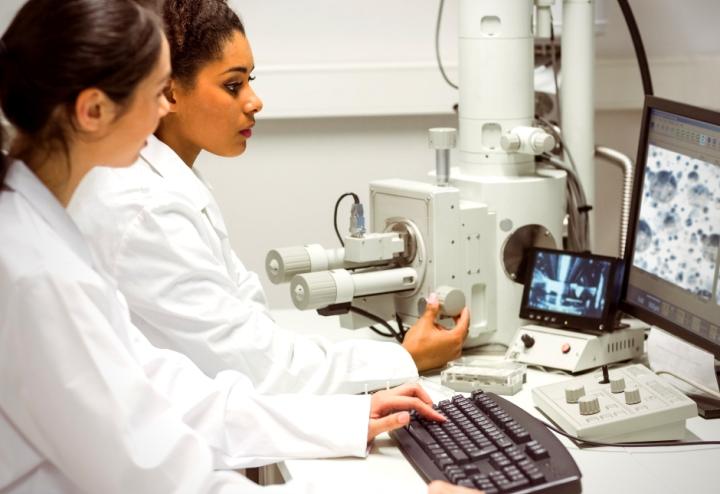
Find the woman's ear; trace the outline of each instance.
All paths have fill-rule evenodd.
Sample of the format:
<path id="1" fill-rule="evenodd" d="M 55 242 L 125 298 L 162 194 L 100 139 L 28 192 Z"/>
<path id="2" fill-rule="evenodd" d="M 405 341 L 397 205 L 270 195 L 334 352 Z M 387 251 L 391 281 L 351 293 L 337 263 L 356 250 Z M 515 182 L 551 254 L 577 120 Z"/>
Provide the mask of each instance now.
<path id="1" fill-rule="evenodd" d="M 104 130 L 115 118 L 117 111 L 117 106 L 102 90 L 95 88 L 89 88 L 82 91 L 76 99 L 74 109 L 74 119 L 79 131 L 92 133 Z"/>
<path id="2" fill-rule="evenodd" d="M 177 98 L 178 88 L 176 83 L 173 79 L 169 79 L 168 83 L 164 90 L 165 97 L 169 104 L 169 113 L 177 112 Z"/>

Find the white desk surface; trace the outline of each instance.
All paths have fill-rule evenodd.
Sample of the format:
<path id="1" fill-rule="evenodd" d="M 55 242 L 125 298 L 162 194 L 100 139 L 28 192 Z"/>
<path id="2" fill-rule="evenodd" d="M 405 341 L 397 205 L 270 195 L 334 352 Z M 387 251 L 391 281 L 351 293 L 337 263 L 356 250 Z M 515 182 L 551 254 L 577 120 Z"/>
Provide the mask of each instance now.
<path id="1" fill-rule="evenodd" d="M 582 493 L 638 493 L 642 492 L 687 494 L 720 493 L 720 445 L 676 447 L 628 448 L 614 447 L 580 448 L 560 435 L 560 439 L 570 451 L 582 474 Z M 288 460 L 278 466 L 285 480 L 294 479 L 310 481 L 322 491 L 349 494 L 419 494 L 428 492 L 426 484 L 404 457 L 391 438 L 386 434 L 377 437 L 367 458 L 347 458 L 316 460 Z M 299 312 L 292 309 L 272 312 L 281 326 L 307 334 L 321 335 L 333 340 L 352 338 L 368 338 L 389 341 L 366 329 L 351 331 L 340 328 L 335 317 L 323 318 L 312 312 Z M 526 383 L 520 392 L 507 398 L 533 415 L 546 420 L 533 405 L 530 391 L 533 387 L 566 379 L 565 375 L 546 373 L 529 369 Z M 708 420 L 697 417 L 687 421 L 687 440 L 720 440 L 720 419 Z M 448 389 L 439 387 L 439 376 L 424 376 L 420 382 L 436 400 L 443 399 Z"/>

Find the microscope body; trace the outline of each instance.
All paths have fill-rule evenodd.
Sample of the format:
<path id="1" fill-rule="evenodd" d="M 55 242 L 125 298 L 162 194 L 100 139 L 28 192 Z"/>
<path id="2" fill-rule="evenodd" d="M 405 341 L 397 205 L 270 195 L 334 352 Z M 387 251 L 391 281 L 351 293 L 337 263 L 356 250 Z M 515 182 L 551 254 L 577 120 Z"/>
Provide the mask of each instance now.
<path id="1" fill-rule="evenodd" d="M 440 287 L 442 293 L 451 288 L 460 291 L 471 314 L 469 333 L 465 346 L 470 347 L 492 342 L 508 343 L 521 323 L 518 314 L 517 305 L 522 293 L 521 259 L 528 242 L 538 246 L 555 247 L 562 234 L 562 217 L 564 209 L 564 174 L 555 172 L 505 180 L 486 180 L 454 174 L 451 182 L 455 185 L 441 186 L 431 183 L 395 179 L 374 181 L 370 185 L 370 216 L 371 231 L 379 232 L 397 230 L 397 225 L 412 224 L 421 238 L 406 238 L 406 243 L 414 244 L 415 256 L 404 261 L 418 273 L 417 282 L 412 290 L 358 298 L 353 303 L 388 320 L 394 320 L 396 315 L 410 324 L 422 314 L 426 297 Z M 370 322 L 359 314 L 349 313 L 341 317 L 341 326 L 352 329 L 367 326 Z M 556 218 L 556 223 L 549 227 L 548 216 Z M 448 318 L 445 325 L 452 325 L 452 320 Z"/>
<path id="2" fill-rule="evenodd" d="M 365 327 L 381 320 L 412 324 L 422 313 L 429 293 L 438 293 L 447 325 L 452 325 L 460 294 L 470 311 L 471 321 L 466 348 L 496 341 L 507 345 L 523 322 L 518 317 L 523 278 L 523 253 L 530 247 L 562 248 L 563 224 L 566 214 L 566 172 L 536 168 L 536 156 L 551 151 L 557 142 L 546 130 L 535 125 L 533 37 L 548 37 L 550 0 L 460 0 L 459 31 L 459 127 L 455 166 L 450 167 L 450 148 L 455 147 L 455 135 L 447 129 L 431 129 L 430 146 L 436 149 L 437 167 L 427 180 L 380 180 L 370 183 L 369 233 L 353 231 L 345 239 L 345 249 L 325 250 L 317 245 L 268 254 L 267 270 L 272 282 L 291 282 L 291 296 L 299 309 L 319 309 L 350 304 L 378 317 L 373 321 L 355 310 L 341 315 L 341 325 L 347 328 Z M 571 146 L 580 173 L 592 166 L 594 154 L 592 96 L 593 0 L 564 0 L 564 24 L 572 27 L 562 41 L 567 70 L 563 70 L 563 122 L 574 122 L 563 135 L 565 144 Z M 574 77 L 574 66 L 583 72 L 583 77 Z M 446 304 L 445 296 L 452 296 L 453 304 Z"/>

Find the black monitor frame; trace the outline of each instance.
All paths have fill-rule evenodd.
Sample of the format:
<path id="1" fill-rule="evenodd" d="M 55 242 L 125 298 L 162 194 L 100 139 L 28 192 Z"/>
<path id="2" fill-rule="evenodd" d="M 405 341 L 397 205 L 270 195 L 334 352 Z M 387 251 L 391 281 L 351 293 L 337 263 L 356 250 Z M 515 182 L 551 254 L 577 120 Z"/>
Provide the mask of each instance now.
<path id="1" fill-rule="evenodd" d="M 573 330 L 612 331 L 615 327 L 623 270 L 623 262 L 617 258 L 592 254 L 537 247 L 526 250 L 525 254 L 526 266 L 524 273 L 525 282 L 521 301 L 519 317 L 529 320 L 541 325 Z M 592 317 L 545 310 L 530 306 L 529 302 L 532 286 L 533 274 L 539 253 L 545 253 L 606 262 L 610 264 L 607 283 L 604 294 L 605 302 L 602 314 L 598 317 Z"/>
<path id="2" fill-rule="evenodd" d="M 650 119 L 652 110 L 657 110 L 700 121 L 720 126 L 720 113 L 697 107 L 652 96 L 646 96 L 642 117 L 637 159 L 635 166 L 633 186 L 632 203 L 628 227 L 626 244 L 623 258 L 626 264 L 621 290 L 620 303 L 620 310 L 627 314 L 666 331 L 715 355 L 715 358 L 720 358 L 720 345 L 711 342 L 697 335 L 691 331 L 648 310 L 635 304 L 629 303 L 627 296 L 630 273 L 633 268 L 631 264 L 635 245 L 636 233 L 642 200 L 642 188 L 644 181 L 648 147 L 648 140 L 650 128 Z"/>

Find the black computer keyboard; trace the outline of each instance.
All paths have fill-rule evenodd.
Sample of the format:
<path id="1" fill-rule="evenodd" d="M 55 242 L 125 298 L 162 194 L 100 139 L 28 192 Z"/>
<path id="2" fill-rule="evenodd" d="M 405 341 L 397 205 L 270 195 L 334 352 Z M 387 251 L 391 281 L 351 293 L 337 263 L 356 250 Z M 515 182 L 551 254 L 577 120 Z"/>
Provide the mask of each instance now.
<path id="1" fill-rule="evenodd" d="M 523 410 L 497 395 L 476 390 L 469 398 L 458 394 L 433 406 L 449 420 L 443 423 L 427 420 L 413 412 L 411 421 L 407 426 L 392 433 L 406 457 L 426 481 L 443 480 L 459 485 L 481 489 L 487 494 L 510 492 L 517 493 L 577 493 L 581 492 L 580 471 L 565 447 L 543 424 Z"/>

